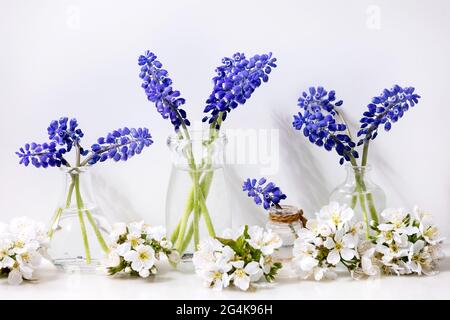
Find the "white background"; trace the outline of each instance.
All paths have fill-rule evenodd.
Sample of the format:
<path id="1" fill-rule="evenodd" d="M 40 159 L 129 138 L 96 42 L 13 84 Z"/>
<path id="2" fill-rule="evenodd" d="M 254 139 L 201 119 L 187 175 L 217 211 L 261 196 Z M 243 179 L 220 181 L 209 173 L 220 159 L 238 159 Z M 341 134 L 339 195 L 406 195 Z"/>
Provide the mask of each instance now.
<path id="1" fill-rule="evenodd" d="M 21 214 L 48 221 L 62 188 L 61 173 L 57 170 L 19 167 L 15 151 L 27 141 L 45 142 L 48 122 L 63 115 L 77 117 L 86 135 L 85 140 L 89 146 L 99 136 L 124 125 L 149 127 L 156 141 L 145 153 L 125 163 L 100 163 L 94 172 L 97 194 L 111 220 L 134 220 L 142 218 L 151 223 L 164 223 L 165 198 L 171 163 L 165 141 L 172 128 L 147 100 L 139 84 L 137 58 L 147 48 L 156 53 L 186 99 L 190 120 L 201 119 L 205 100 L 212 89 L 211 78 L 222 57 L 241 51 L 249 55 L 272 51 L 277 58 L 279 66 L 272 74 L 269 83 L 258 89 L 248 103 L 231 113 L 224 126 L 228 129 L 279 129 L 279 169 L 272 177 L 288 195 L 290 203 L 304 207 L 309 214 L 326 203 L 330 191 L 344 179 L 344 169 L 339 166 L 337 155 L 310 145 L 300 133 L 291 129 L 292 115 L 297 112 L 296 101 L 301 91 L 313 84 L 333 88 L 344 101 L 344 112 L 355 125 L 371 97 L 394 84 L 415 86 L 422 99 L 387 135 L 383 132 L 371 147 L 370 161 L 374 168 L 374 179 L 388 194 L 388 205 L 411 207 L 416 203 L 432 212 L 446 236 L 450 236 L 450 177 L 448 143 L 449 138 L 450 20 L 450 1 L 438 1 L 233 1 L 48 1 L 0 0 L 0 216 L 3 221 Z M 259 165 L 229 165 L 228 174 L 235 224 L 264 222 L 263 210 L 253 205 L 240 190 L 243 178 L 261 175 Z"/>

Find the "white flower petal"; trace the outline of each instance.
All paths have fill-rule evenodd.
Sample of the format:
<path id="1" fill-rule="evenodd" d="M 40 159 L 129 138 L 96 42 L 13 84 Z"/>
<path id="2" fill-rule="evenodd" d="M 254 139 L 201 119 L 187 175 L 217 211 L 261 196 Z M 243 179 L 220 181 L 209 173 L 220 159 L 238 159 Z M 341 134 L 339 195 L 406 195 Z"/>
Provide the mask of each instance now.
<path id="1" fill-rule="evenodd" d="M 164 239 L 166 236 L 166 230 L 164 227 L 160 226 L 155 226 L 157 227 L 147 227 L 146 230 L 147 234 L 151 237 L 150 238 L 157 240 L 155 241 L 160 241 Z"/>
<path id="2" fill-rule="evenodd" d="M 233 277 L 233 284 L 240 289 L 244 291 L 248 290 L 250 283 L 250 277 L 246 276 L 242 276 L 244 277 Z"/>
<path id="3" fill-rule="evenodd" d="M 8 283 L 11 285 L 18 285 L 23 282 L 23 280 L 21 272 L 17 269 L 14 269 L 10 271 L 8 275 Z"/>
<path id="4" fill-rule="evenodd" d="M 9 256 L 5 256 L 2 261 L 1 261 L 4 268 L 12 268 L 14 266 L 15 262 L 15 260 Z"/>
<path id="5" fill-rule="evenodd" d="M 127 230 L 127 226 L 126 223 L 115 223 L 112 227 L 112 234 L 118 237 L 119 236 L 126 234 Z"/>
<path id="6" fill-rule="evenodd" d="M 123 256 L 126 261 L 130 262 L 136 260 L 138 255 L 137 251 L 133 250 L 129 250 L 131 251 L 126 252 Z"/>
<path id="7" fill-rule="evenodd" d="M 138 271 L 139 272 L 144 266 L 142 262 L 143 261 L 138 260 L 134 260 L 133 262 L 132 260 L 131 267 L 134 271 Z"/>
<path id="8" fill-rule="evenodd" d="M 108 256 L 106 262 L 107 267 L 115 267 L 119 265 L 120 263 L 120 257 L 116 252 L 112 251 L 108 254 Z"/>
<path id="9" fill-rule="evenodd" d="M 149 270 L 144 268 L 145 269 L 141 269 L 139 272 L 139 276 L 143 278 L 147 278 L 150 274 Z"/>
<path id="10" fill-rule="evenodd" d="M 244 266 L 245 262 L 241 260 L 237 261 L 235 261 L 231 262 L 231 265 L 237 269 L 242 269 Z"/>
<path id="11" fill-rule="evenodd" d="M 340 260 L 340 256 L 338 250 L 334 249 L 328 254 L 327 258 L 327 262 L 333 265 L 336 265 Z"/>
<path id="12" fill-rule="evenodd" d="M 348 207 L 346 208 L 344 208 L 341 214 L 341 219 L 344 221 L 342 222 L 347 222 L 351 220 L 352 219 L 354 215 L 354 210 Z"/>
<path id="13" fill-rule="evenodd" d="M 314 269 L 314 278 L 316 281 L 320 281 L 323 277 L 325 272 L 325 269 L 323 268 L 317 267 L 315 268 Z"/>
<path id="14" fill-rule="evenodd" d="M 342 239 L 342 243 L 343 243 L 345 247 L 352 248 L 354 248 L 356 245 L 355 237 L 351 234 L 345 234 Z"/>
<path id="15" fill-rule="evenodd" d="M 122 256 L 123 256 L 128 252 L 131 250 L 131 244 L 128 242 L 126 242 L 121 244 L 116 248 L 117 255 L 118 254 Z"/>
<path id="16" fill-rule="evenodd" d="M 297 262 L 301 270 L 309 272 L 310 271 L 315 267 L 318 265 L 318 260 L 308 256 L 305 257 L 299 260 L 297 260 Z"/>
<path id="17" fill-rule="evenodd" d="M 327 249 L 333 249 L 335 247 L 335 243 L 333 239 L 331 237 L 327 237 L 323 244 Z"/>
<path id="18" fill-rule="evenodd" d="M 343 248 L 340 252 L 341 255 L 344 260 L 351 260 L 355 255 L 355 250 L 348 248 Z"/>

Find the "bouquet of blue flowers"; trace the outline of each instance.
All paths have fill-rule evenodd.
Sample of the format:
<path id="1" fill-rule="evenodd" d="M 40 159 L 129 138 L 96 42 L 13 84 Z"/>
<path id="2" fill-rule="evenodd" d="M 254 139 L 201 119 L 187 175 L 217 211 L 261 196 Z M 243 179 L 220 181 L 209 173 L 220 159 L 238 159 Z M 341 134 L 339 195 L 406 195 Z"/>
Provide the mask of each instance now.
<path id="1" fill-rule="evenodd" d="M 90 224 L 103 251 L 108 252 L 108 246 L 105 241 L 99 223 L 92 212 L 92 208 L 85 203 L 80 180 L 81 175 L 89 167 L 108 160 L 119 161 L 125 161 L 142 152 L 144 148 L 149 146 L 154 142 L 147 128 L 123 128 L 115 130 L 100 138 L 89 148 L 84 148 L 81 143 L 84 133 L 78 126 L 78 121 L 74 118 L 63 117 L 58 120 L 51 121 L 47 130 L 49 141 L 42 143 L 27 143 L 16 152 L 20 160 L 20 164 L 26 166 L 30 164 L 37 168 L 60 167 L 68 174 L 70 182 L 66 191 L 64 205 L 58 208 L 52 220 L 48 236 L 52 238 L 56 230 L 60 230 L 60 220 L 64 211 L 70 209 L 73 204 L 78 216 L 84 247 L 86 264 L 91 264 L 91 253 L 85 219 Z M 72 152 L 72 159 L 68 158 Z"/>
<path id="2" fill-rule="evenodd" d="M 341 111 L 343 101 L 336 98 L 334 90 L 328 91 L 321 87 L 311 87 L 299 97 L 298 102 L 301 111 L 294 115 L 293 128 L 302 131 L 303 135 L 312 143 L 329 151 L 334 150 L 339 156 L 341 165 L 348 161 L 355 170 L 355 194 L 352 198 L 351 204 L 352 210 L 358 202 L 360 203 L 364 220 L 369 231 L 369 213 L 372 220 L 378 222 L 378 216 L 372 194 L 367 188 L 364 177 L 368 160 L 369 145 L 378 135 L 380 127 L 388 132 L 394 123 L 401 119 L 407 111 L 418 103 L 420 97 L 413 87 L 403 87 L 396 85 L 389 89 L 384 89 L 381 94 L 373 98 L 360 120 L 360 127 L 356 135 L 359 139 L 355 140 Z M 362 145 L 362 154 L 356 149 Z"/>
<path id="3" fill-rule="evenodd" d="M 185 155 L 188 165 L 187 171 L 193 184 L 188 194 L 184 212 L 180 213 L 181 217 L 177 226 L 172 232 L 171 240 L 182 255 L 193 237 L 196 249 L 200 241 L 199 220 L 203 217 L 209 236 L 215 237 L 215 230 L 206 203 L 214 173 L 211 169 L 213 162 L 211 158 L 213 153 L 213 143 L 218 139 L 222 124 L 230 112 L 248 101 L 254 92 L 262 83 L 267 82 L 272 69 L 276 67 L 276 60 L 271 53 L 267 54 L 256 55 L 248 59 L 243 53 L 237 53 L 230 57 L 223 58 L 220 66 L 216 68 L 216 75 L 213 79 L 213 89 L 207 100 L 202 121 L 208 124 L 208 138 L 203 143 L 207 150 L 206 159 L 198 160 L 194 154 L 192 145 L 193 139 L 189 130 L 190 122 L 184 109 L 185 101 L 180 92 L 173 88 L 173 82 L 167 71 L 154 53 L 148 51 L 139 57 L 138 62 L 141 68 L 139 76 L 142 80 L 142 86 L 149 101 L 155 104 L 156 109 L 164 119 L 170 119 L 178 138 L 185 142 Z"/>

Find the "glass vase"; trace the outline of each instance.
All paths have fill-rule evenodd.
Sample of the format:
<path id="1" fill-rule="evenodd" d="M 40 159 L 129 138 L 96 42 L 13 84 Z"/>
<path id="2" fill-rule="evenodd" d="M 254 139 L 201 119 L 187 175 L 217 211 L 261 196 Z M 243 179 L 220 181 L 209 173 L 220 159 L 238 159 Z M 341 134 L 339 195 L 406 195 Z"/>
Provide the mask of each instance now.
<path id="1" fill-rule="evenodd" d="M 172 153 L 172 168 L 168 188 L 166 202 L 166 228 L 172 242 L 180 254 L 182 262 L 191 261 L 194 252 L 202 238 L 210 236 L 214 237 L 218 233 L 231 226 L 231 218 L 224 174 L 226 136 L 215 131 L 194 131 L 189 133 L 189 140 L 176 135 L 168 137 L 167 144 Z"/>
<path id="2" fill-rule="evenodd" d="M 378 214 L 385 209 L 386 203 L 386 197 L 384 191 L 372 181 L 371 176 L 372 169 L 370 165 L 364 166 L 358 166 L 346 165 L 347 175 L 345 181 L 333 190 L 330 197 L 330 201 L 335 201 L 341 204 L 345 204 L 354 209 L 356 218 L 365 222 L 368 233 L 370 230 L 369 224 L 371 220 L 378 221 Z"/>
<path id="3" fill-rule="evenodd" d="M 97 270 L 104 255 L 109 251 L 108 246 L 105 240 L 110 230 L 110 225 L 102 214 L 96 202 L 94 197 L 89 166 L 78 168 L 62 168 L 65 182 L 65 186 L 64 191 L 61 196 L 55 213 L 51 221 L 48 234 L 50 239 L 50 247 L 47 252 L 54 265 L 63 270 L 68 271 L 76 271 L 78 270 L 88 272 Z"/>

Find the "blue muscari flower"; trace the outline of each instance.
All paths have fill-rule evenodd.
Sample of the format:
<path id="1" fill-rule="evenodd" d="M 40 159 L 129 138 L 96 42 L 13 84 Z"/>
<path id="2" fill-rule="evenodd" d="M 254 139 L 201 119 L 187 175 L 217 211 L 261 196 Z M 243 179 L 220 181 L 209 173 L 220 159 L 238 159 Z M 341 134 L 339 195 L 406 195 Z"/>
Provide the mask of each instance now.
<path id="1" fill-rule="evenodd" d="M 121 160 L 125 161 L 137 154 L 141 153 L 144 147 L 150 146 L 153 142 L 151 135 L 147 128 L 126 128 L 115 130 L 104 137 L 100 137 L 97 142 L 99 142 L 92 145 L 91 150 L 92 154 L 88 162 L 90 165 L 110 159 L 117 161 Z"/>
<path id="2" fill-rule="evenodd" d="M 276 58 L 272 58 L 272 53 L 253 56 L 248 60 L 243 53 L 236 53 L 230 58 L 226 57 L 222 59 L 222 65 L 216 68 L 217 75 L 213 79 L 213 90 L 206 102 L 206 106 L 204 112 L 209 114 L 202 119 L 202 122 L 214 123 L 217 130 L 220 126 L 217 122 L 220 113 L 223 121 L 226 119 L 228 113 L 240 104 L 244 104 L 251 96 L 256 88 L 260 86 L 263 82 L 267 82 L 272 69 L 276 67 Z"/>
<path id="3" fill-rule="evenodd" d="M 322 87 L 310 87 L 308 92 L 303 92 L 298 101 L 298 106 L 303 110 L 294 116 L 293 127 L 298 130 L 302 130 L 304 136 L 308 138 L 310 142 L 329 151 L 334 150 L 341 156 L 340 161 L 340 165 L 346 161 L 350 161 L 350 157 L 358 158 L 358 152 L 354 150 L 355 144 L 346 132 L 348 127 L 337 120 L 338 112 L 337 108 L 343 104 L 342 100 L 336 100 L 334 89 L 328 92 Z"/>
<path id="4" fill-rule="evenodd" d="M 53 142 L 40 144 L 34 143 L 28 143 L 24 145 L 26 146 L 20 148 L 18 152 L 16 152 L 20 159 L 19 163 L 28 166 L 30 163 L 34 166 L 38 168 L 43 167 L 43 168 L 52 167 L 59 167 L 62 165 L 66 165 L 67 163 L 63 157 L 63 154 L 66 152 L 65 148 L 57 148 L 57 143 Z"/>
<path id="5" fill-rule="evenodd" d="M 275 206 L 279 204 L 280 200 L 286 199 L 287 197 L 274 183 L 270 182 L 266 184 L 267 181 L 266 178 L 261 178 L 258 182 L 256 179 L 252 179 L 248 178 L 243 185 L 243 191 L 248 191 L 248 196 L 253 198 L 254 202 L 259 206 L 262 202 L 265 209 L 268 210 L 271 206 Z"/>
<path id="6" fill-rule="evenodd" d="M 65 146 L 66 151 L 69 152 L 72 148 L 74 144 L 79 144 L 79 142 L 84 135 L 81 129 L 77 128 L 78 126 L 77 119 L 73 118 L 69 120 L 67 117 L 62 117 L 58 120 L 52 120 L 47 130 L 50 140 L 61 146 Z M 87 153 L 84 149 L 81 154 L 86 155 Z"/>
<path id="7" fill-rule="evenodd" d="M 397 122 L 404 114 L 408 109 L 418 103 L 420 96 L 414 93 L 414 87 L 407 87 L 403 88 L 398 85 L 394 85 L 392 89 L 384 89 L 382 93 L 378 96 L 374 97 L 368 105 L 368 109 L 360 120 L 361 124 L 357 136 L 362 138 L 358 141 L 358 145 L 362 144 L 366 141 L 372 140 L 376 138 L 378 134 L 378 129 L 381 124 L 386 131 L 390 130 L 393 122 Z"/>
<path id="8" fill-rule="evenodd" d="M 138 60 L 138 63 L 141 67 L 139 76 L 143 81 L 142 85 L 149 101 L 154 102 L 157 110 L 165 120 L 169 117 L 176 131 L 183 125 L 189 126 L 190 122 L 187 118 L 186 111 L 180 108 L 180 107 L 185 104 L 185 99 L 180 96 L 180 91 L 173 90 L 172 85 L 172 81 L 169 77 L 167 70 L 162 69 L 162 63 L 157 60 L 157 56 L 150 51 L 146 51 L 145 55 L 141 55 Z"/>

